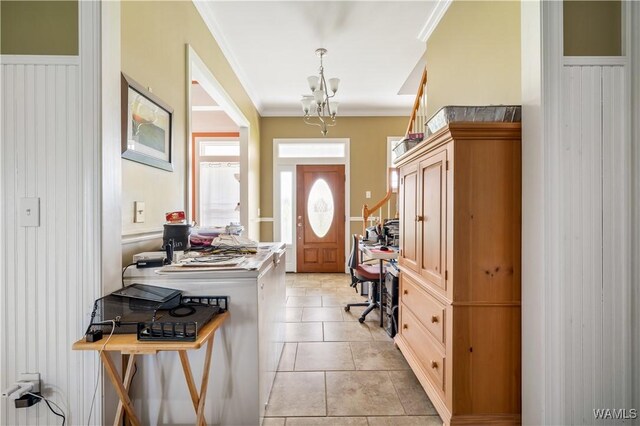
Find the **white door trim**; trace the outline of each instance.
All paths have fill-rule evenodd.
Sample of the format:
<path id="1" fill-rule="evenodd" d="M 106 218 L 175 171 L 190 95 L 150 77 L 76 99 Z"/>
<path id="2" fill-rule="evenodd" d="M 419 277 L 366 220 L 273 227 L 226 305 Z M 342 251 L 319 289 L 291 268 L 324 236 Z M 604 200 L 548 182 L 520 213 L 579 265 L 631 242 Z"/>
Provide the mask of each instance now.
<path id="1" fill-rule="evenodd" d="M 349 253 L 350 247 L 350 222 L 346 219 L 350 217 L 350 138 L 275 138 L 273 142 L 273 231 L 274 241 L 281 241 L 281 235 L 280 186 L 279 174 L 283 171 L 293 171 L 293 195 L 292 202 L 295 210 L 296 200 L 296 179 L 295 166 L 307 164 L 336 164 L 345 166 L 345 254 Z M 287 143 L 342 143 L 345 147 L 345 155 L 341 158 L 323 158 L 311 157 L 279 158 L 278 153 L 279 145 Z M 292 231 L 293 239 L 293 244 L 287 244 L 287 266 L 286 270 L 289 272 L 296 272 L 297 258 L 296 260 L 295 229 L 295 225 Z"/>

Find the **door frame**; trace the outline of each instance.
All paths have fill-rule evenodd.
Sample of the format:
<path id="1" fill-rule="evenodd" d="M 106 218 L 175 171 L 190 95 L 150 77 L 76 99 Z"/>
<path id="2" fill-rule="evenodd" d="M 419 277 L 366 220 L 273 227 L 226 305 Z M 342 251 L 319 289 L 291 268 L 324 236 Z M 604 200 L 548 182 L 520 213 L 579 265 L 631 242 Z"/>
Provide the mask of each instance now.
<path id="1" fill-rule="evenodd" d="M 311 165 L 315 164 L 322 165 L 345 165 L 345 187 L 344 191 L 345 201 L 344 223 L 345 229 L 345 255 L 350 251 L 350 214 L 350 138 L 274 138 L 273 143 L 273 208 L 274 216 L 273 229 L 274 241 L 281 241 L 281 226 L 280 183 L 279 174 L 284 171 L 291 171 L 293 175 L 293 185 L 292 204 L 295 208 L 297 200 L 296 193 L 296 165 Z M 345 157 L 302 157 L 280 158 L 278 154 L 280 144 L 295 144 L 339 143 L 344 144 Z M 286 260 L 286 272 L 297 272 L 297 267 L 295 229 L 295 219 L 292 223 L 292 233 L 294 237 L 291 244 L 286 244 L 287 253 Z M 345 262 L 345 272 L 347 271 Z"/>

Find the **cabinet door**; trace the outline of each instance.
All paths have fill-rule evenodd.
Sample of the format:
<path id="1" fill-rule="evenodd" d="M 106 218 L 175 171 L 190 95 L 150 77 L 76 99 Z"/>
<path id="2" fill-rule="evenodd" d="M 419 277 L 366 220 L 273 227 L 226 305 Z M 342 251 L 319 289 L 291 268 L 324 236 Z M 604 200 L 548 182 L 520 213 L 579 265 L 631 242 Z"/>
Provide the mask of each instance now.
<path id="1" fill-rule="evenodd" d="M 401 266 L 408 268 L 417 272 L 419 271 L 418 262 L 418 249 L 417 218 L 419 202 L 418 199 L 418 168 L 417 163 L 400 168 L 400 191 L 399 195 L 400 199 L 399 205 L 400 209 L 400 253 L 399 262 Z"/>
<path id="2" fill-rule="evenodd" d="M 447 178 L 446 170 L 447 164 L 447 151 L 443 150 L 420 162 L 418 174 L 419 173 L 422 197 L 418 219 L 420 233 L 419 260 L 420 274 L 430 282 L 446 291 L 445 273 L 446 263 L 446 214 Z"/>

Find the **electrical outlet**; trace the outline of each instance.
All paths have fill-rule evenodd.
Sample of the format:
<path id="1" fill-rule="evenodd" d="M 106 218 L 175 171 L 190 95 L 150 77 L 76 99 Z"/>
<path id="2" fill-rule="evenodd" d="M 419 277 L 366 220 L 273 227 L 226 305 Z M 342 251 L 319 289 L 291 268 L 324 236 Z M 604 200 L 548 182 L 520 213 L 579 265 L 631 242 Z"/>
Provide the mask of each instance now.
<path id="1" fill-rule="evenodd" d="M 32 390 L 30 391 L 33 393 L 39 393 L 41 389 L 40 380 L 40 373 L 20 373 L 18 377 L 18 381 L 23 382 L 30 382 L 34 385 Z"/>
<path id="2" fill-rule="evenodd" d="M 142 201 L 135 201 L 134 204 L 134 223 L 144 223 L 145 219 L 145 203 Z"/>

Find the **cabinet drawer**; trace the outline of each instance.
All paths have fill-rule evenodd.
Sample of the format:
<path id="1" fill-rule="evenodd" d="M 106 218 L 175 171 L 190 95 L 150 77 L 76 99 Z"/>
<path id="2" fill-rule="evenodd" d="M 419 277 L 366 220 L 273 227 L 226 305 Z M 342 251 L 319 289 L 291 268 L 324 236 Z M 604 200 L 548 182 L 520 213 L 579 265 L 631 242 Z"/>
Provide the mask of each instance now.
<path id="1" fill-rule="evenodd" d="M 407 307 L 401 303 L 400 310 L 401 334 L 419 359 L 423 369 L 433 381 L 436 387 L 444 392 L 445 358 L 437 347 L 437 343 L 429 335 L 420 324 L 419 322 Z"/>
<path id="2" fill-rule="evenodd" d="M 421 285 L 405 274 L 402 274 L 400 281 L 400 296 L 401 300 L 412 312 L 418 320 L 438 341 L 444 345 L 445 341 L 444 322 L 445 324 L 445 306 L 443 305 L 421 288 Z"/>

